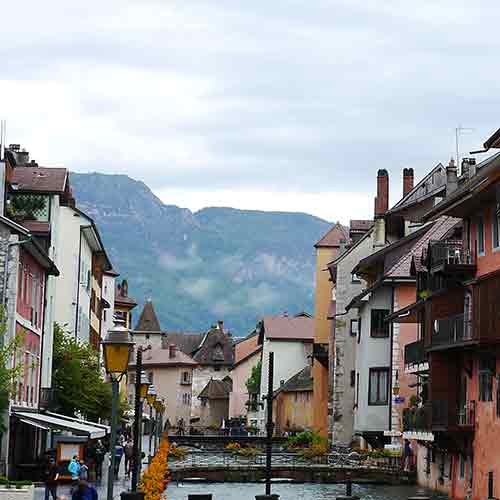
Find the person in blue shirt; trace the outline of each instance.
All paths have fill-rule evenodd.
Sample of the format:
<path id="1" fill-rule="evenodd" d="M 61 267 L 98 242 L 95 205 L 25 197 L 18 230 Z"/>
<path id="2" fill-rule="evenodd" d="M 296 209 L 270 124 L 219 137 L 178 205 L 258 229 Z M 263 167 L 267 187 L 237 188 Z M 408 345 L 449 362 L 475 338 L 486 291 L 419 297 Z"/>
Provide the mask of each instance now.
<path id="1" fill-rule="evenodd" d="M 96 489 L 85 481 L 79 481 L 77 486 L 72 493 L 72 500 L 98 500 L 98 495 Z"/>
<path id="2" fill-rule="evenodd" d="M 73 482 L 74 487 L 75 486 L 77 481 L 79 480 L 81 467 L 79 461 L 78 455 L 74 455 L 68 466 L 68 470 L 71 475 L 71 478 Z"/>

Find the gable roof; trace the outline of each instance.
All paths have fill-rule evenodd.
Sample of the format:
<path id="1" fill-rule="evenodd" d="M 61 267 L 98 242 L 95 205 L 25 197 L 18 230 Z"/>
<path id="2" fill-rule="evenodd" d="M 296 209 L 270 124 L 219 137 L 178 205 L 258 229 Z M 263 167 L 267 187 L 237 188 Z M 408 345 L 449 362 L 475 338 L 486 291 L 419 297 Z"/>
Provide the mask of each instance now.
<path id="1" fill-rule="evenodd" d="M 200 399 L 207 399 L 211 400 L 224 399 L 229 399 L 229 395 L 232 389 L 232 381 L 229 377 L 225 377 L 223 380 L 211 379 L 208 383 L 200 393 L 198 397 Z"/>
<path id="2" fill-rule="evenodd" d="M 313 341 L 314 337 L 314 319 L 302 316 L 298 317 L 282 316 L 268 316 L 263 318 L 262 323 L 263 334 L 267 339 L 297 341 Z M 259 343 L 262 343 L 263 339 L 259 339 Z"/>
<path id="3" fill-rule="evenodd" d="M 282 392 L 296 392 L 313 391 L 313 380 L 311 372 L 311 368 L 309 365 L 304 368 L 294 375 L 289 379 L 275 391 L 275 394 Z"/>
<path id="4" fill-rule="evenodd" d="M 214 326 L 205 334 L 199 345 L 192 354 L 194 360 L 203 365 L 232 365 L 234 362 L 234 353 L 232 337 L 217 326 Z"/>
<path id="5" fill-rule="evenodd" d="M 261 349 L 258 343 L 258 336 L 256 330 L 249 335 L 245 338 L 234 345 L 234 360 L 235 364 L 247 358 Z"/>
<path id="6" fill-rule="evenodd" d="M 340 247 L 342 239 L 347 243 L 349 242 L 349 230 L 338 222 L 332 226 L 325 235 L 318 240 L 314 246 L 317 248 L 320 247 Z"/>
<path id="7" fill-rule="evenodd" d="M 17 189 L 14 191 L 49 193 L 64 193 L 68 176 L 68 172 L 66 168 L 53 168 L 41 167 L 19 166 L 13 169 L 12 176 L 10 180 L 11 184 L 17 184 Z"/>
<path id="8" fill-rule="evenodd" d="M 139 332 L 150 332 L 161 333 L 161 329 L 159 321 L 156 314 L 151 300 L 147 300 L 144 306 L 136 326 L 135 330 Z"/>
<path id="9" fill-rule="evenodd" d="M 349 228 L 350 232 L 356 232 L 356 233 L 368 231 L 373 225 L 374 224 L 373 220 L 350 220 L 350 226 Z"/>

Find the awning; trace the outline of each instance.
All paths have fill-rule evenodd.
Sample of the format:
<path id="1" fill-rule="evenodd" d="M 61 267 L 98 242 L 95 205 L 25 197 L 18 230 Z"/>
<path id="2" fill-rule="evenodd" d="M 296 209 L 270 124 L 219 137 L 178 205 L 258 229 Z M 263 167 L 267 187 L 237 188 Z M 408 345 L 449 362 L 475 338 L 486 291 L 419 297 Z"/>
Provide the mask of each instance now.
<path id="1" fill-rule="evenodd" d="M 72 419 L 62 416 L 57 417 L 53 414 L 37 413 L 33 412 L 14 411 L 13 415 L 17 417 L 26 424 L 40 428 L 63 431 L 61 430 L 69 431 L 78 435 L 87 435 L 91 439 L 96 439 L 105 437 L 108 432 L 106 426 L 104 426 L 76 419 Z"/>
<path id="2" fill-rule="evenodd" d="M 20 420 L 21 422 L 34 427 L 38 428 L 42 430 L 48 430 L 50 429 L 48 426 L 25 419 L 21 418 Z"/>

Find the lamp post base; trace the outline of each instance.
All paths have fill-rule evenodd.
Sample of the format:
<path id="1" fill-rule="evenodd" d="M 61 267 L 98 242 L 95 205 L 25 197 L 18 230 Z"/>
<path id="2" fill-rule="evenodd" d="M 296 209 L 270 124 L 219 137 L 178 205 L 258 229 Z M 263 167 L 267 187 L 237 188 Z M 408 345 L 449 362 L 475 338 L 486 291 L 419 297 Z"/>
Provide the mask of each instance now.
<path id="1" fill-rule="evenodd" d="M 255 499 L 258 500 L 279 500 L 279 498 L 280 498 L 278 494 L 272 494 L 268 495 L 256 495 Z"/>
<path id="2" fill-rule="evenodd" d="M 126 492 L 122 492 L 120 496 L 121 496 L 121 500 L 144 500 L 145 496 L 146 495 L 142 492 L 138 491 L 134 492 L 128 491 Z"/>

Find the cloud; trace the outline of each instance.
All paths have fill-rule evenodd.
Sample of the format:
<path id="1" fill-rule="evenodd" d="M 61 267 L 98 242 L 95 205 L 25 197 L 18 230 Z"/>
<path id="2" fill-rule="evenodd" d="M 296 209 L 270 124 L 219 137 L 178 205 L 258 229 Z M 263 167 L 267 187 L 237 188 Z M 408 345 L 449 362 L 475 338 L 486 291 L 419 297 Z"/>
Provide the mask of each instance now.
<path id="1" fill-rule="evenodd" d="M 169 271 L 177 271 L 189 269 L 195 269 L 203 264 L 203 259 L 199 256 L 197 247 L 193 242 L 187 249 L 185 255 L 178 256 L 168 252 L 161 252 L 159 259 L 160 265 Z"/>
<path id="2" fill-rule="evenodd" d="M 248 291 L 248 300 L 247 304 L 252 308 L 258 311 L 263 309 L 268 310 L 280 299 L 280 294 L 275 290 L 274 290 L 270 284 L 263 282 Z"/>
<path id="3" fill-rule="evenodd" d="M 192 297 L 202 301 L 210 298 L 210 294 L 212 290 L 216 284 L 213 280 L 206 278 L 200 278 L 193 280 L 187 280 L 181 283 L 180 288 Z"/>
<path id="4" fill-rule="evenodd" d="M 496 26 L 500 5 L 484 0 L 459 6 L 451 0 L 420 2 L 417 10 L 411 3 L 373 0 L 318 0 L 312 4 L 287 0 L 276 2 L 154 0 L 73 2 L 70 10 L 62 0 L 10 2 L 2 10 L 4 18 L 23 22 L 5 23 L 0 53 L 4 62 L 0 93 L 0 118 L 7 119 L 8 141 L 23 144 L 40 164 L 69 166 L 72 170 L 126 173 L 147 182 L 167 202 L 195 208 L 216 203 L 244 208 L 293 207 L 334 220 L 371 216 L 376 169 L 389 169 L 394 202 L 400 196 L 402 167 L 413 166 L 419 178 L 439 161 L 446 162 L 454 152 L 454 128 L 460 124 L 475 129 L 461 138 L 461 154 L 477 148 L 499 124 L 496 112 L 500 104 L 496 91 L 499 74 L 490 57 L 500 49 Z"/>

